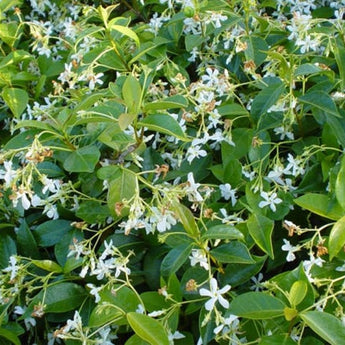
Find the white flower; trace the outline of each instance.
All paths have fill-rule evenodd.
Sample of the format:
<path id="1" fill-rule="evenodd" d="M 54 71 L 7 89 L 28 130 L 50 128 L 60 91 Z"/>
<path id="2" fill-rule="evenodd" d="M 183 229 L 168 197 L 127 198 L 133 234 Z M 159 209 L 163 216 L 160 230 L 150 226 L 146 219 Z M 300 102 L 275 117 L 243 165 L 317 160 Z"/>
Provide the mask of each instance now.
<path id="1" fill-rule="evenodd" d="M 218 74 L 219 76 L 219 71 L 216 69 L 206 68 L 206 73 L 208 74 L 201 76 L 202 81 L 206 83 L 205 85 L 209 87 L 213 87 L 218 84 L 218 78 L 219 80 Z"/>
<path id="2" fill-rule="evenodd" d="M 276 164 L 270 172 L 268 173 L 267 178 L 270 181 L 272 181 L 280 185 L 284 185 L 285 184 L 283 179 L 281 177 L 284 173 L 284 169 L 282 165 Z"/>
<path id="3" fill-rule="evenodd" d="M 91 295 L 95 296 L 95 303 L 98 303 L 101 299 L 100 295 L 99 294 L 99 290 L 100 292 L 103 288 L 103 286 L 97 287 L 93 284 L 92 283 L 89 283 L 85 285 L 87 286 L 91 289 L 90 292 Z"/>
<path id="4" fill-rule="evenodd" d="M 79 79 L 80 81 L 85 80 L 89 82 L 89 89 L 92 90 L 95 88 L 96 84 L 102 85 L 103 83 L 103 82 L 100 78 L 104 75 L 103 73 L 99 73 L 95 74 L 94 73 L 93 71 L 87 71 L 85 75 L 82 75 Z"/>
<path id="5" fill-rule="evenodd" d="M 310 256 L 310 259 L 308 260 L 304 260 L 303 262 L 303 266 L 305 271 L 307 275 L 310 273 L 311 268 L 315 265 L 322 267 L 325 260 L 324 260 L 319 257 L 315 258 L 313 254 L 312 253 L 308 256 Z"/>
<path id="6" fill-rule="evenodd" d="M 174 345 L 174 339 L 181 339 L 185 338 L 185 335 L 184 335 L 178 331 L 176 331 L 173 333 L 172 334 L 169 330 L 168 335 L 169 343 L 170 345 Z"/>
<path id="7" fill-rule="evenodd" d="M 218 284 L 216 279 L 211 277 L 210 282 L 210 290 L 204 289 L 206 288 L 201 288 L 199 292 L 201 296 L 206 296 L 211 297 L 205 304 L 205 309 L 209 311 L 210 311 L 214 308 L 215 304 L 218 301 L 225 309 L 229 308 L 229 303 L 222 295 L 229 291 L 232 287 L 229 285 L 225 285 L 222 289 L 218 289 Z"/>
<path id="8" fill-rule="evenodd" d="M 203 201 L 203 197 L 201 195 L 198 191 L 198 189 L 200 186 L 200 184 L 199 183 L 195 183 L 193 174 L 191 171 L 189 174 L 188 172 L 187 182 L 186 186 L 184 190 L 188 197 L 188 200 L 192 202 L 201 202 Z"/>
<path id="9" fill-rule="evenodd" d="M 16 256 L 12 255 L 11 255 L 9 259 L 9 266 L 3 269 L 3 272 L 9 272 L 11 273 L 10 278 L 11 281 L 16 278 L 19 268 L 19 267 L 17 264 L 17 260 Z"/>
<path id="10" fill-rule="evenodd" d="M 13 170 L 12 167 L 12 161 L 4 161 L 3 165 L 4 165 L 5 170 L 0 169 L 0 179 L 3 179 L 5 182 L 5 188 L 7 188 L 11 187 L 12 182 L 17 178 L 18 174 L 18 170 Z"/>
<path id="11" fill-rule="evenodd" d="M 283 127 L 285 126 L 281 126 L 281 127 L 274 128 L 274 130 L 273 130 L 276 135 L 280 135 L 280 140 L 284 140 L 286 135 L 287 139 L 294 140 L 294 134 Z"/>
<path id="12" fill-rule="evenodd" d="M 189 257 L 191 265 L 192 266 L 196 266 L 194 265 L 198 264 L 206 270 L 210 269 L 209 268 L 209 266 L 205 252 L 201 249 L 192 249 L 191 257 L 190 255 Z"/>
<path id="13" fill-rule="evenodd" d="M 36 319 L 32 317 L 28 316 L 30 317 L 25 318 L 24 321 L 26 329 L 28 330 L 32 327 L 35 327 L 36 325 Z M 15 314 L 19 315 L 23 315 L 25 312 L 27 308 L 25 307 L 23 308 L 19 306 L 15 306 L 14 311 Z"/>
<path id="14" fill-rule="evenodd" d="M 136 310 L 136 313 L 143 314 L 145 313 L 145 308 L 142 304 L 138 304 L 138 306 Z"/>
<path id="15" fill-rule="evenodd" d="M 261 208 L 266 207 L 264 206 L 269 206 L 272 211 L 275 212 L 276 210 L 276 204 L 280 204 L 282 201 L 283 200 L 277 197 L 277 193 L 273 192 L 274 193 L 269 193 L 262 191 L 260 194 L 260 195 L 264 200 L 265 201 L 261 201 L 258 206 Z"/>
<path id="16" fill-rule="evenodd" d="M 148 316 L 153 317 L 157 317 L 165 314 L 166 312 L 166 310 L 156 310 L 158 311 L 154 311 L 148 314 Z"/>
<path id="17" fill-rule="evenodd" d="M 284 239 L 283 238 L 284 244 L 281 248 L 284 251 L 288 251 L 288 253 L 286 259 L 289 262 L 294 261 L 296 257 L 295 258 L 294 252 L 295 252 L 299 251 L 299 247 L 295 246 L 292 246 L 288 240 Z"/>
<path id="18" fill-rule="evenodd" d="M 150 223 L 156 225 L 156 229 L 161 233 L 171 229 L 172 225 L 176 225 L 177 221 L 175 217 L 173 212 L 165 208 L 163 212 L 162 212 L 156 207 L 151 207 L 152 213 L 150 217 Z"/>
<path id="19" fill-rule="evenodd" d="M 21 200 L 22 208 L 23 206 L 24 210 L 28 210 L 30 208 L 31 204 L 30 199 L 29 201 L 28 195 L 31 196 L 31 191 L 28 191 L 26 190 L 22 187 L 20 187 L 18 191 L 15 194 L 13 199 L 12 200 L 13 206 L 16 207 L 18 203 L 19 200 Z"/>
<path id="20" fill-rule="evenodd" d="M 290 154 L 288 154 L 288 159 L 287 157 L 288 162 L 289 162 L 284 170 L 284 174 L 292 175 L 296 177 L 299 175 L 303 175 L 305 173 L 305 169 L 301 166 L 302 162 L 303 161 L 297 158 L 296 159 Z"/>
<path id="21" fill-rule="evenodd" d="M 201 149 L 201 146 L 199 145 L 195 145 L 197 146 L 190 146 L 187 151 L 186 156 L 187 156 L 187 160 L 191 165 L 191 163 L 195 158 L 204 157 L 208 154 L 207 153 L 205 150 Z"/>
<path id="22" fill-rule="evenodd" d="M 228 318 L 220 318 L 222 319 L 222 323 L 214 329 L 214 333 L 217 334 L 221 332 L 221 330 L 223 334 L 230 333 L 234 333 L 238 331 L 239 323 L 239 321 L 238 316 L 231 314 L 230 315 Z"/>
<path id="23" fill-rule="evenodd" d="M 249 288 L 252 290 L 256 291 L 260 291 L 262 289 L 262 285 L 261 282 L 263 278 L 263 274 L 260 272 L 257 277 L 253 276 L 252 278 L 251 276 L 252 283 L 253 281 L 253 285 Z"/>
<path id="24" fill-rule="evenodd" d="M 218 185 L 221 192 L 221 196 L 226 200 L 227 200 L 231 199 L 231 203 L 233 207 L 235 205 L 237 201 L 236 194 L 237 189 L 232 189 L 231 185 L 229 183 Z"/>

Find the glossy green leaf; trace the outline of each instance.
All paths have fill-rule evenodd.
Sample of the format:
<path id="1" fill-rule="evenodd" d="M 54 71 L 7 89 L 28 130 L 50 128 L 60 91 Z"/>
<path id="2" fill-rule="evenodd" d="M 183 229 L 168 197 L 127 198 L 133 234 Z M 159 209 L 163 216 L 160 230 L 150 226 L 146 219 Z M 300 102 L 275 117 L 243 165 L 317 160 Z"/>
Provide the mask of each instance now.
<path id="1" fill-rule="evenodd" d="M 337 200 L 342 207 L 345 214 L 345 158 L 343 158 L 341 162 L 341 166 L 339 171 L 337 175 L 335 187 L 335 193 Z"/>
<path id="2" fill-rule="evenodd" d="M 164 258 L 161 264 L 161 273 L 163 277 L 168 277 L 172 274 L 176 272 L 186 261 L 188 258 L 192 248 L 192 245 L 188 244 L 182 244 L 170 250 L 169 252 Z"/>
<path id="3" fill-rule="evenodd" d="M 206 231 L 202 236 L 202 240 L 209 239 L 220 239 L 239 240 L 243 240 L 244 236 L 241 231 L 238 230 L 235 226 L 226 224 L 219 224 L 221 225 L 217 225 L 213 226 Z"/>
<path id="4" fill-rule="evenodd" d="M 3 88 L 2 97 L 6 104 L 10 109 L 13 114 L 16 118 L 19 118 L 26 108 L 29 100 L 28 92 L 22 89 L 12 87 L 8 87 L 4 89 Z"/>
<path id="5" fill-rule="evenodd" d="M 158 101 L 151 102 L 145 105 L 144 110 L 145 112 L 149 111 L 158 110 L 169 109 L 184 108 L 188 106 L 188 102 L 185 97 L 184 97 L 180 95 L 176 95 L 174 96 L 168 97 Z"/>
<path id="6" fill-rule="evenodd" d="M 326 218 L 333 220 L 338 220 L 344 215 L 344 211 L 340 205 L 335 201 L 331 201 L 329 197 L 326 195 L 314 193 L 308 193 L 294 200 L 294 202 L 301 207 L 319 215 Z"/>
<path id="7" fill-rule="evenodd" d="M 173 206 L 173 210 L 182 224 L 187 233 L 196 238 L 197 237 L 199 236 L 199 230 L 194 217 L 192 213 L 189 208 L 188 208 L 184 205 L 174 201 Z"/>
<path id="8" fill-rule="evenodd" d="M 19 251 L 21 255 L 27 256 L 35 259 L 40 257 L 40 254 L 38 249 L 37 244 L 32 232 L 28 226 L 25 220 L 23 219 L 16 233 L 16 238 L 18 250 Z"/>
<path id="9" fill-rule="evenodd" d="M 129 338 L 126 342 L 125 345 L 151 345 L 145 341 L 135 334 Z"/>
<path id="10" fill-rule="evenodd" d="M 341 88 L 344 89 L 345 87 L 345 47 L 343 37 L 339 36 L 337 36 L 334 40 L 332 46 L 334 50 L 334 54 L 339 71 L 339 77 L 341 84 Z"/>
<path id="11" fill-rule="evenodd" d="M 284 311 L 285 305 L 281 300 L 277 298 L 262 292 L 248 292 L 235 297 L 230 306 L 231 313 L 236 315 L 242 317 L 250 319 L 268 319 L 278 317 L 284 315 Z"/>
<path id="12" fill-rule="evenodd" d="M 80 204 L 80 205 L 76 212 L 76 216 L 80 218 L 90 224 L 97 223 L 102 223 L 110 216 L 110 212 L 108 206 L 104 205 L 97 201 L 85 201 Z"/>
<path id="13" fill-rule="evenodd" d="M 311 106 L 312 108 L 316 108 L 328 114 L 332 115 L 336 117 L 340 117 L 338 110 L 332 98 L 327 93 L 323 91 L 315 90 L 316 91 L 311 91 L 300 97 L 299 96 L 299 101 L 304 104 Z"/>
<path id="14" fill-rule="evenodd" d="M 175 137 L 182 141 L 188 141 L 186 136 L 179 124 L 173 117 L 167 114 L 150 114 L 138 123 L 139 126 L 148 128 L 150 130 L 155 131 Z"/>
<path id="15" fill-rule="evenodd" d="M 19 339 L 15 333 L 11 332 L 11 331 L 4 328 L 0 328 L 0 337 L 4 338 L 12 343 L 16 345 L 21 345 L 21 343 Z"/>
<path id="16" fill-rule="evenodd" d="M 261 115 L 267 112 L 271 106 L 273 106 L 279 99 L 285 90 L 285 85 L 280 81 L 278 81 L 269 85 L 259 92 L 257 96 L 254 99 L 251 108 L 251 115 L 256 122 Z"/>
<path id="17" fill-rule="evenodd" d="M 45 247 L 52 246 L 59 242 L 66 233 L 72 229 L 71 222 L 66 220 L 60 219 L 55 220 L 51 220 L 40 224 L 33 232 L 33 234 L 39 246 Z"/>
<path id="18" fill-rule="evenodd" d="M 51 260 L 32 260 L 31 262 L 37 267 L 49 272 L 61 273 L 63 271 L 61 266 L 59 265 L 55 262 Z"/>
<path id="19" fill-rule="evenodd" d="M 121 130 L 125 130 L 129 125 L 131 125 L 136 118 L 137 116 L 137 114 L 133 113 L 123 113 L 119 116 L 118 121 L 118 123 Z"/>
<path id="20" fill-rule="evenodd" d="M 300 316 L 305 323 L 316 333 L 330 344 L 333 345 L 343 345 L 345 337 L 345 328 L 343 324 L 339 319 L 332 315 L 326 312 L 314 311 L 308 311 L 300 314 Z"/>
<path id="21" fill-rule="evenodd" d="M 127 27 L 119 25 L 113 24 L 112 23 L 110 20 L 109 25 L 110 30 L 114 30 L 121 33 L 121 34 L 133 39 L 137 46 L 140 46 L 140 43 L 138 35 L 131 29 Z M 115 19 L 117 19 L 116 17 Z"/>
<path id="22" fill-rule="evenodd" d="M 16 249 L 16 244 L 12 237 L 6 234 L 7 235 L 4 235 L 0 236 L 0 268 L 5 268 L 9 266 L 9 260 L 12 255 L 16 254 L 17 250 Z"/>
<path id="23" fill-rule="evenodd" d="M 329 242 L 328 247 L 329 251 L 330 259 L 331 260 L 335 257 L 344 246 L 345 244 L 345 216 L 344 216 L 338 220 L 333 226 L 330 233 L 329 238 Z"/>
<path id="24" fill-rule="evenodd" d="M 119 173 L 119 176 L 111 181 L 110 186 L 108 192 L 107 202 L 111 213 L 115 216 L 125 216 L 128 212 L 128 206 L 121 209 L 116 206 L 118 206 L 125 201 L 130 201 L 134 196 L 137 191 L 138 187 L 138 183 L 136 175 L 132 171 L 125 169 L 121 169 L 121 173 Z"/>
<path id="25" fill-rule="evenodd" d="M 41 301 L 45 306 L 44 311 L 48 313 L 60 313 L 73 310 L 79 307 L 82 303 L 85 300 L 86 296 L 84 288 L 77 284 L 69 282 L 60 282 L 48 286 L 45 290 L 41 290 L 34 298 L 30 304 L 26 312 L 22 317 L 26 317 L 27 313 L 31 313 L 35 305 L 38 305 Z"/>
<path id="26" fill-rule="evenodd" d="M 247 44 L 247 49 L 245 50 L 245 54 L 247 61 L 252 61 L 255 63 L 256 67 L 259 67 L 264 61 L 267 56 L 267 52 L 269 49 L 268 44 L 260 37 L 252 34 L 245 39 L 245 40 Z"/>
<path id="27" fill-rule="evenodd" d="M 88 172 L 90 173 L 94 171 L 95 167 L 98 162 L 100 157 L 100 153 L 99 149 L 95 146 L 84 146 L 69 154 L 64 162 L 64 169 L 70 172 Z"/>
<path id="28" fill-rule="evenodd" d="M 131 327 L 138 336 L 149 343 L 151 345 L 168 345 L 170 344 L 167 333 L 161 323 L 154 319 L 146 315 L 140 314 L 135 312 L 127 313 L 127 319 Z"/>
<path id="29" fill-rule="evenodd" d="M 232 241 L 232 242 L 225 244 L 219 246 L 211 250 L 210 253 L 214 258 L 223 263 L 232 263 L 251 264 L 255 263 L 249 252 L 248 248 L 242 243 L 237 241 Z"/>
<path id="30" fill-rule="evenodd" d="M 101 298 L 101 303 L 107 303 L 117 307 L 117 309 L 122 311 L 124 313 L 133 312 L 137 310 L 138 306 L 141 302 L 137 295 L 133 290 L 126 286 L 122 285 L 112 285 L 107 288 L 102 290 L 99 294 Z"/>
<path id="31" fill-rule="evenodd" d="M 272 236 L 274 225 L 274 221 L 262 215 L 258 214 L 251 214 L 247 222 L 247 226 L 250 234 L 258 246 L 273 259 L 274 257 L 272 241 Z"/>
<path id="32" fill-rule="evenodd" d="M 130 75 L 128 75 L 123 85 L 122 90 L 122 95 L 126 105 L 130 114 L 132 114 L 134 120 L 134 116 L 138 114 L 141 104 L 141 100 L 142 90 L 141 86 L 139 82 L 134 76 Z M 124 127 L 125 129 L 128 125 Z M 129 116 L 131 115 L 126 114 Z"/>
<path id="33" fill-rule="evenodd" d="M 255 264 L 244 264 L 234 263 L 225 265 L 224 274 L 220 275 L 219 279 L 222 285 L 230 284 L 233 288 L 251 280 L 252 277 L 256 275 L 261 271 L 263 266 L 266 262 L 267 256 L 257 257 L 253 255 L 253 259 L 255 260 Z"/>
<path id="34" fill-rule="evenodd" d="M 88 327 L 97 328 L 104 326 L 106 324 L 110 324 L 114 323 L 126 315 L 116 306 L 111 304 L 105 303 L 97 305 L 97 306 L 93 309 L 89 319 Z"/>
<path id="35" fill-rule="evenodd" d="M 300 304 L 304 299 L 308 291 L 308 286 L 306 282 L 302 280 L 297 280 L 299 281 L 295 281 L 291 287 L 289 293 L 289 300 L 292 306 L 294 306 L 294 307 Z"/>
<path id="36" fill-rule="evenodd" d="M 284 315 L 286 320 L 289 321 L 290 321 L 296 318 L 298 314 L 298 310 L 294 309 L 295 308 L 285 307 L 284 310 Z"/>
<path id="37" fill-rule="evenodd" d="M 263 336 L 261 339 L 261 340 L 258 345 L 296 345 L 296 342 L 292 340 L 289 334 L 285 334 L 287 335 L 279 335 Z"/>

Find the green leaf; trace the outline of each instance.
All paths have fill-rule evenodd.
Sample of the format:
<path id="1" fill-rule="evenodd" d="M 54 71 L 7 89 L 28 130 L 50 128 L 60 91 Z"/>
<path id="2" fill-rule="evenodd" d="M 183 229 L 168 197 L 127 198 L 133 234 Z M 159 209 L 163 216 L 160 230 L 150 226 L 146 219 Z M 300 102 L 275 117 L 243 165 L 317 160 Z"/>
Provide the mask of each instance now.
<path id="1" fill-rule="evenodd" d="M 138 126 L 145 127 L 150 130 L 155 131 L 175 137 L 182 141 L 189 141 L 186 136 L 179 124 L 173 117 L 167 114 L 150 114 L 138 123 Z"/>
<path id="2" fill-rule="evenodd" d="M 118 121 L 118 123 L 121 130 L 125 130 L 129 125 L 131 125 L 136 118 L 137 116 L 137 114 L 133 113 L 123 113 L 119 116 Z"/>
<path id="3" fill-rule="evenodd" d="M 279 100 L 280 96 L 284 93 L 285 89 L 285 85 L 281 81 L 270 84 L 261 91 L 258 94 L 254 99 L 251 108 L 251 115 L 256 122 L 261 115 L 267 112 L 271 106 L 272 106 Z"/>
<path id="4" fill-rule="evenodd" d="M 134 312 L 138 307 L 141 302 L 136 293 L 131 289 L 126 286 L 122 285 L 123 286 L 117 285 L 111 285 L 107 289 L 103 289 L 100 293 L 101 301 L 105 303 L 109 303 L 113 305 L 118 307 L 118 309 L 124 312 Z M 116 293 L 113 292 L 116 291 Z"/>
<path id="5" fill-rule="evenodd" d="M 122 210 L 118 210 L 119 214 L 117 214 L 116 207 L 121 203 L 126 200 L 126 201 L 130 201 L 135 195 L 137 191 L 138 187 L 138 183 L 136 175 L 132 171 L 125 169 L 121 169 L 118 177 L 113 179 L 110 184 L 108 192 L 107 201 L 108 206 L 113 216 L 125 216 L 128 212 L 128 207 L 124 207 Z"/>
<path id="6" fill-rule="evenodd" d="M 266 42 L 260 37 L 254 35 L 250 35 L 246 40 L 247 45 L 247 49 L 245 50 L 245 54 L 247 61 L 251 60 L 255 62 L 256 67 L 258 67 L 263 63 L 267 56 L 267 52 L 269 48 Z"/>
<path id="7" fill-rule="evenodd" d="M 294 307 L 300 304 L 304 299 L 306 295 L 308 290 L 308 286 L 306 282 L 302 280 L 299 280 L 294 282 L 290 289 L 289 296 L 289 300 L 292 306 Z"/>
<path id="8" fill-rule="evenodd" d="M 182 244 L 178 246 L 169 251 L 169 252 L 164 258 L 161 264 L 161 273 L 163 277 L 167 277 L 171 276 L 171 274 L 175 273 L 186 261 L 187 260 L 192 248 L 192 244 Z"/>
<path id="9" fill-rule="evenodd" d="M 88 223 L 90 224 L 99 223 L 103 223 L 110 215 L 109 209 L 106 205 L 102 205 L 100 202 L 96 201 L 85 201 L 81 203 L 76 212 L 76 216 L 82 219 Z"/>
<path id="10" fill-rule="evenodd" d="M 296 345 L 296 342 L 292 340 L 289 334 L 285 334 L 287 335 L 278 335 L 264 336 L 262 337 L 260 343 L 257 345 Z"/>
<path id="11" fill-rule="evenodd" d="M 297 67 L 294 72 L 294 76 L 296 77 L 302 75 L 308 75 L 318 73 L 323 70 L 322 69 L 314 64 L 309 63 L 305 63 Z"/>
<path id="12" fill-rule="evenodd" d="M 298 310 L 297 310 L 293 308 L 285 307 L 284 310 L 284 315 L 286 320 L 289 321 L 290 321 L 296 318 L 298 314 Z"/>
<path id="13" fill-rule="evenodd" d="M 151 345 L 139 337 L 135 334 L 129 338 L 126 342 L 125 345 Z"/>
<path id="14" fill-rule="evenodd" d="M 219 246 L 211 250 L 210 253 L 214 258 L 223 263 L 232 263 L 247 264 L 251 264 L 255 263 L 249 252 L 247 247 L 243 243 L 236 241 L 232 241 L 232 242 L 225 244 Z"/>
<path id="15" fill-rule="evenodd" d="M 344 246 L 345 244 L 345 216 L 344 216 L 338 220 L 333 226 L 330 233 L 328 247 L 330 259 L 331 260 L 335 257 Z"/>
<path id="16" fill-rule="evenodd" d="M 345 328 L 342 322 L 337 318 L 335 316 L 325 312 L 313 311 L 308 311 L 300 314 L 300 316 L 305 323 L 316 333 L 330 344 L 333 345 L 343 345 L 345 337 Z"/>
<path id="17" fill-rule="evenodd" d="M 21 255 L 26 256 L 33 258 L 39 258 L 40 256 L 36 241 L 32 233 L 25 220 L 26 219 L 23 219 L 16 233 L 16 237 L 18 250 L 19 251 Z"/>
<path id="18" fill-rule="evenodd" d="M 33 232 L 33 234 L 39 246 L 46 247 L 52 246 L 59 242 L 66 233 L 72 229 L 71 225 L 71 221 L 59 219 L 47 221 L 37 226 Z"/>
<path id="19" fill-rule="evenodd" d="M 243 240 L 244 236 L 241 231 L 239 231 L 236 227 L 232 225 L 220 224 L 221 225 L 217 225 L 210 228 L 203 234 L 201 238 L 202 240 L 211 239 L 222 239 L 239 240 Z"/>
<path id="20" fill-rule="evenodd" d="M 301 207 L 328 219 L 335 220 L 339 219 L 344 215 L 344 211 L 340 205 L 334 201 L 331 201 L 329 197 L 326 195 L 314 193 L 308 193 L 294 200 L 294 202 Z"/>
<path id="21" fill-rule="evenodd" d="M 151 345 L 170 345 L 169 340 L 164 328 L 158 321 L 153 319 L 146 315 L 140 314 L 135 312 L 127 313 L 127 319 L 131 327 L 138 336 L 149 343 Z"/>
<path id="22" fill-rule="evenodd" d="M 180 95 L 177 95 L 169 97 L 162 99 L 164 100 L 156 101 L 152 102 L 145 105 L 144 110 L 146 112 L 154 110 L 172 109 L 179 108 L 184 108 L 188 106 L 188 102 L 185 97 L 184 97 Z"/>
<path id="23" fill-rule="evenodd" d="M 251 214 L 247 222 L 247 226 L 250 234 L 253 239 L 258 246 L 273 259 L 274 259 L 273 247 L 272 242 L 272 236 L 274 225 L 274 221 L 266 217 L 259 214 Z"/>
<path id="24" fill-rule="evenodd" d="M 20 121 L 15 127 L 15 129 L 26 128 L 33 128 L 40 129 L 40 130 L 58 134 L 55 129 L 46 123 L 41 121 L 33 120 L 22 120 L 24 121 Z"/>
<path id="25" fill-rule="evenodd" d="M 268 319 L 278 317 L 284 315 L 285 304 L 279 299 L 262 292 L 248 292 L 235 297 L 230 306 L 230 312 L 240 317 L 251 319 Z"/>
<path id="26" fill-rule="evenodd" d="M 255 261 L 255 264 L 241 264 L 235 263 L 231 264 L 227 264 L 224 270 L 224 274 L 220 275 L 219 279 L 222 285 L 230 284 L 233 288 L 240 285 L 246 282 L 250 280 L 250 279 L 261 271 L 264 264 L 267 258 L 267 256 L 260 257 L 252 256 Z"/>
<path id="27" fill-rule="evenodd" d="M 112 19 L 109 23 L 109 28 L 110 30 L 114 30 L 121 33 L 121 34 L 133 39 L 137 46 L 140 46 L 140 43 L 139 38 L 135 32 L 131 29 L 125 26 L 124 26 L 113 24 L 113 20 Z M 118 20 L 116 17 L 115 20 Z"/>
<path id="28" fill-rule="evenodd" d="M 11 236 L 2 234 L 0 237 L 0 268 L 4 268 L 8 267 L 9 263 L 9 259 L 12 255 L 16 254 L 16 244 L 14 240 L 13 240 Z"/>
<path id="29" fill-rule="evenodd" d="M 59 282 L 49 286 L 45 290 L 41 290 L 34 298 L 30 304 L 27 310 L 23 316 L 24 318 L 31 314 L 31 313 L 34 308 L 34 306 L 41 302 L 45 305 L 44 311 L 48 313 L 60 313 L 70 311 L 75 309 L 79 307 L 85 299 L 86 297 L 84 288 L 74 283 L 68 282 Z"/>
<path id="30" fill-rule="evenodd" d="M 92 311 L 89 320 L 88 326 L 94 328 L 99 328 L 105 325 L 106 324 L 111 324 L 115 323 L 123 317 L 124 317 L 124 313 L 115 306 L 111 304 L 103 303 L 105 304 L 100 304 L 95 307 Z"/>
<path id="31" fill-rule="evenodd" d="M 173 206 L 173 210 L 182 224 L 187 233 L 191 235 L 192 237 L 197 238 L 199 235 L 199 230 L 194 217 L 190 209 L 185 206 L 184 205 L 177 202 L 174 202 L 172 206 Z"/>
<path id="32" fill-rule="evenodd" d="M 334 50 L 334 54 L 338 67 L 339 71 L 339 75 L 341 83 L 341 89 L 345 89 L 345 46 L 343 40 L 341 36 L 337 36 L 334 41 L 336 41 L 332 45 L 332 46 Z"/>
<path id="33" fill-rule="evenodd" d="M 10 109 L 13 114 L 16 118 L 20 118 L 21 114 L 23 113 L 27 106 L 29 98 L 27 91 L 17 88 L 12 88 L 8 87 L 4 89 L 2 93 L 2 97 L 6 104 Z"/>
<path id="34" fill-rule="evenodd" d="M 319 109 L 327 114 L 328 114 L 332 115 L 336 117 L 340 117 L 337 107 L 333 100 L 326 92 L 318 90 L 314 90 L 316 91 L 311 91 L 302 96 L 298 98 L 300 102 L 304 104 L 309 105 L 313 108 Z"/>
<path id="35" fill-rule="evenodd" d="M 335 186 L 335 193 L 337 200 L 344 210 L 345 213 L 345 157 L 343 157 L 341 162 L 341 166 L 339 171 L 337 175 Z"/>
<path id="36" fill-rule="evenodd" d="M 138 114 L 141 104 L 142 89 L 140 84 L 138 80 L 134 77 L 132 75 L 128 75 L 123 85 L 122 90 L 122 95 L 129 112 L 133 116 Z"/>
<path id="37" fill-rule="evenodd" d="M 21 345 L 21 343 L 19 339 L 16 334 L 4 328 L 0 328 L 0 337 L 4 338 L 8 340 L 12 343 L 16 345 Z"/>
<path id="38" fill-rule="evenodd" d="M 32 260 L 31 262 L 36 266 L 46 271 L 51 272 L 59 273 L 63 272 L 62 267 L 55 262 L 50 260 Z"/>
<path id="39" fill-rule="evenodd" d="M 88 172 L 90 173 L 94 171 L 95 167 L 98 162 L 100 157 L 100 153 L 99 149 L 95 146 L 85 146 L 74 151 L 68 155 L 64 163 L 64 169 L 70 172 Z"/>

